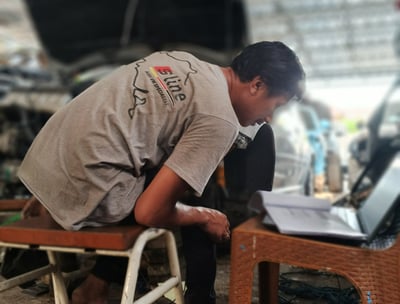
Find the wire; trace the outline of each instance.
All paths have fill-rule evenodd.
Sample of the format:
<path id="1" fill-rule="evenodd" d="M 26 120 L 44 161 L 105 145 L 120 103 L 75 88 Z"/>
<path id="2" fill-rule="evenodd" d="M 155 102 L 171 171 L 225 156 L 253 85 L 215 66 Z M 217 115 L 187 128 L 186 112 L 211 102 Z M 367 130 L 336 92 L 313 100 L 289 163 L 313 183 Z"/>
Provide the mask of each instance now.
<path id="1" fill-rule="evenodd" d="M 294 274 L 299 275 L 299 274 L 316 275 L 327 275 L 336 277 L 339 280 L 338 276 L 334 274 L 328 274 L 319 272 L 305 271 L 283 273 L 280 275 L 279 288 L 279 298 L 280 304 L 298 303 L 294 300 L 303 299 L 325 300 L 324 303 L 333 304 L 359 304 L 360 299 L 358 294 L 354 287 L 343 288 L 320 286 L 315 286 L 289 277 Z"/>

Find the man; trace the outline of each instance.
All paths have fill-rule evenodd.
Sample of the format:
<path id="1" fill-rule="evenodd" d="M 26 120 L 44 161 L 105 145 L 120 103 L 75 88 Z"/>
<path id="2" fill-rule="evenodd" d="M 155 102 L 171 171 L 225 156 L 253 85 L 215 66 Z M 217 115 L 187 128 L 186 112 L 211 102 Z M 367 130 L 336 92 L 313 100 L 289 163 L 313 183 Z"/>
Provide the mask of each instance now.
<path id="1" fill-rule="evenodd" d="M 227 240 L 230 236 L 229 222 L 224 214 L 211 208 L 185 205 L 176 202 L 189 190 L 201 195 L 210 177 L 220 162 L 235 143 L 240 125 L 247 126 L 268 122 L 276 108 L 287 103 L 291 98 L 301 96 L 304 73 L 297 56 L 281 42 L 259 42 L 245 48 L 233 61 L 230 67 L 221 67 L 201 61 L 186 52 L 158 52 L 118 69 L 109 76 L 93 85 L 53 115 L 35 139 L 19 170 L 19 178 L 59 224 L 66 229 L 76 230 L 86 226 L 100 226 L 120 222 L 127 218 L 143 225 L 169 228 L 178 226 L 199 231 L 213 241 Z M 72 303 L 105 303 L 110 277 L 96 269 L 73 294 Z M 198 283 L 189 284 L 185 297 L 188 303 L 215 303 L 212 277 L 210 282 L 199 282 L 209 286 L 193 286 Z M 146 174 L 158 170 L 149 184 L 145 186 Z"/>

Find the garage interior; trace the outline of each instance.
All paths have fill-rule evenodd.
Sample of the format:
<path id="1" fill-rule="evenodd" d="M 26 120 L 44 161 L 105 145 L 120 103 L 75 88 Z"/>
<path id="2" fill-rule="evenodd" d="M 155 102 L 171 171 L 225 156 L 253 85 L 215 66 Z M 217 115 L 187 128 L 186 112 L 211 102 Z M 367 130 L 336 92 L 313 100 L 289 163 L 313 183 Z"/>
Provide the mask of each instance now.
<path id="1" fill-rule="evenodd" d="M 317 104 L 329 109 L 331 124 L 341 128 L 334 131 L 341 160 L 335 163 L 334 175 L 340 174 L 340 187 L 330 187 L 328 173 L 324 171 L 323 185 L 319 189 L 314 182 L 312 192 L 301 188 L 305 194 L 329 200 L 333 204 L 355 206 L 361 199 L 352 197 L 354 188 L 365 186 L 359 179 L 365 167 L 378 167 L 373 173 L 367 173 L 368 183 L 376 184 L 385 171 L 389 156 L 399 149 L 400 123 L 400 99 L 398 95 L 400 63 L 400 1 L 390 0 L 224 0 L 219 2 L 219 7 L 234 13 L 224 15 L 220 24 L 226 35 L 223 41 L 200 40 L 199 45 L 166 41 L 154 43 L 154 48 L 180 46 L 223 65 L 244 44 L 265 40 L 283 41 L 296 52 L 302 63 L 307 74 L 306 93 L 307 103 L 312 106 Z M 42 69 L 40 60 L 43 53 L 53 59 L 59 51 L 67 46 L 55 44 L 52 50 L 43 48 L 42 44 L 46 34 L 40 34 L 35 30 L 26 5 L 22 0 L 15 1 L 0 0 L 0 68 Z M 281 265 L 281 303 L 360 303 L 357 293 L 346 280 L 339 276 L 323 272 L 302 270 L 288 265 Z M 59 90 L 59 83 L 66 83 L 64 78 L 80 70 L 81 65 L 92 68 L 96 58 L 87 56 L 90 48 L 82 52 L 82 44 L 78 44 L 64 53 L 68 56 L 58 60 L 56 68 L 62 70 L 63 76 L 57 79 L 57 90 L 52 92 L 56 104 L 70 99 L 76 92 Z M 6 136 L 0 137 L 0 151 L 3 156 L 0 181 L 0 197 L 26 195 L 13 177 L 22 156 L 4 141 L 9 139 L 10 133 Z M 12 79 L 12 83 L 4 81 L 0 72 L 0 104 L 7 105 L 12 96 L 26 96 L 28 90 L 35 91 L 30 80 L 20 75 Z M 229 281 L 229 256 L 226 246 L 221 249 L 216 287 L 218 295 L 217 303 L 228 303 Z M 3 300 L 0 295 L 0 304 L 17 297 L 21 303 L 53 303 L 47 295 L 38 297 L 12 290 Z M 279 176 L 289 181 L 287 168 L 280 172 L 279 142 L 277 142 L 277 168 L 274 189 L 280 189 Z M 175 19 L 174 11 L 167 9 L 183 2 L 170 0 L 164 3 L 165 20 Z M 234 216 L 240 212 L 239 223 L 243 218 L 243 205 L 236 205 L 234 201 L 227 213 Z M 70 1 L 69 14 L 81 5 L 80 1 Z M 32 14 L 40 15 L 40 7 L 27 0 L 32 6 Z M 118 42 L 122 45 L 131 39 L 122 33 Z M 93 69 L 91 74 L 101 78 L 105 71 Z M 253 298 L 254 304 L 259 300 L 257 287 L 254 287 Z M 40 88 L 47 87 L 46 80 L 40 79 Z M 74 52 L 86 56 L 68 58 Z M 119 2 L 119 7 L 125 11 L 126 2 Z M 140 1 L 127 1 L 133 8 Z M 243 8 L 244 15 L 237 14 L 237 7 Z M 389 123 L 381 128 L 378 122 L 385 121 Z M 46 114 L 39 114 L 40 119 L 47 120 Z M 285 186 L 281 189 L 294 189 L 293 185 Z M 139 49 L 135 46 L 136 51 L 148 52 L 148 49 Z M 6 153 L 11 151 L 13 156 L 8 159 Z M 10 125 L 5 125 L 0 128 L 3 132 Z M 58 4 L 54 3 L 50 11 L 55 9 Z M 82 79 L 90 74 L 81 73 Z M 197 5 L 201 5 L 201 1 L 192 1 Z M 51 111 L 55 105 L 49 101 Z M 377 156 L 381 156 L 382 161 L 376 161 Z M 189 39 L 189 33 L 181 39 Z M 42 6 L 47 1 L 38 1 Z M 175 39 L 172 35 L 165 39 Z M 76 86 L 76 91 L 84 88 Z M 324 287 L 331 288 L 322 292 Z M 275 130 L 279 134 L 279 125 Z M 338 300 L 342 296 L 347 300 Z M 6 111 L 1 115 L 7 117 Z"/>

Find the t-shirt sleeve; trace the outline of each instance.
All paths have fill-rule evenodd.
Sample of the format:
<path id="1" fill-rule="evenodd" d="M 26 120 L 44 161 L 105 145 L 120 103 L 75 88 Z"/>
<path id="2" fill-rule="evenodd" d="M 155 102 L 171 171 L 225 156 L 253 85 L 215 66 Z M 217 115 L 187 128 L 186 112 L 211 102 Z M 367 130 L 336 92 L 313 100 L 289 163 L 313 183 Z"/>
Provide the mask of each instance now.
<path id="1" fill-rule="evenodd" d="M 170 168 L 185 181 L 200 195 L 201 195 L 210 177 L 220 162 L 232 146 L 238 133 L 238 127 L 229 122 L 217 117 L 202 115 L 198 115 L 186 130 L 174 149 L 172 153 L 165 163 Z"/>

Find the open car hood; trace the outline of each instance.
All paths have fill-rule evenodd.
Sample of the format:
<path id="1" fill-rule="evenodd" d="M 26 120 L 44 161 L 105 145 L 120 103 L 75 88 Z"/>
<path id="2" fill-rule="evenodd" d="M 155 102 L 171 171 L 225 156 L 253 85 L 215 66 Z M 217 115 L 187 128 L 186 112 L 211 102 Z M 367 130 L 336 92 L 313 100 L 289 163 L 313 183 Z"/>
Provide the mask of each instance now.
<path id="1" fill-rule="evenodd" d="M 56 60 L 65 65 L 70 65 L 89 57 L 101 55 L 103 60 L 124 62 L 139 58 L 155 50 L 168 49 L 183 49 L 189 45 L 190 51 L 200 49 L 217 54 L 214 61 L 224 61 L 224 57 L 217 57 L 222 54 L 231 54 L 247 43 L 247 33 L 245 15 L 242 0 L 91 0 L 24 0 L 39 38 L 50 59 Z"/>

